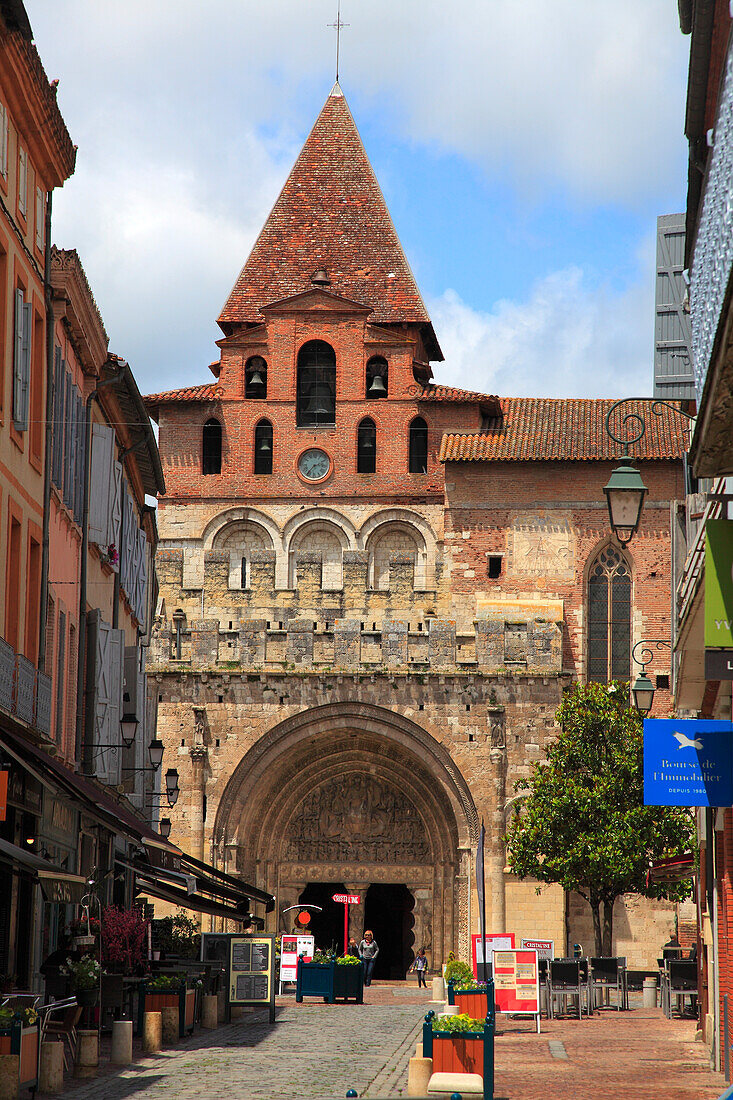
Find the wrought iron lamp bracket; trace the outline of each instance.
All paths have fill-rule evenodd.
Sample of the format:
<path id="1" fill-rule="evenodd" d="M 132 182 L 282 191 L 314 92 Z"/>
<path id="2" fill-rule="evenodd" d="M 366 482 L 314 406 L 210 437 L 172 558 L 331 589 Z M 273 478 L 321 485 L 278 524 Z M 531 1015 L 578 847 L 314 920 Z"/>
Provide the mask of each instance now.
<path id="1" fill-rule="evenodd" d="M 642 639 L 633 646 L 631 654 L 633 662 L 640 665 L 642 670 L 642 677 L 646 672 L 646 667 L 652 662 L 654 655 L 654 650 L 650 647 L 654 646 L 658 650 L 665 648 L 672 649 L 672 645 L 670 641 L 663 639 Z M 640 655 L 636 656 L 638 650 L 640 651 Z"/>
<path id="2" fill-rule="evenodd" d="M 640 412 L 632 411 L 621 414 L 622 429 L 627 433 L 625 438 L 614 433 L 611 428 L 611 419 L 616 410 L 622 406 L 648 399 L 634 398 L 624 398 L 615 402 L 608 411 L 605 422 L 606 432 L 611 439 L 622 446 L 627 446 L 639 442 L 643 437 L 646 431 L 646 422 Z M 694 416 L 685 412 L 677 406 L 660 399 L 655 399 L 651 402 L 650 410 L 654 416 L 661 416 L 663 407 L 676 413 L 688 421 L 695 420 Z"/>

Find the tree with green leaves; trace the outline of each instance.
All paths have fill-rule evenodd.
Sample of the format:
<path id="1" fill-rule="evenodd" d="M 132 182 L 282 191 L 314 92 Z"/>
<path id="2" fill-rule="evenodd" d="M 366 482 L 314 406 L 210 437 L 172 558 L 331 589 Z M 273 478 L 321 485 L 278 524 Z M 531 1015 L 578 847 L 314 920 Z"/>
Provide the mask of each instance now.
<path id="1" fill-rule="evenodd" d="M 613 907 L 617 897 L 631 892 L 658 899 L 681 900 L 690 893 L 690 883 L 646 883 L 650 863 L 690 851 L 696 844 L 693 814 L 685 808 L 643 806 L 643 727 L 640 715 L 628 706 L 628 685 L 616 682 L 607 686 L 595 683 L 577 685 L 566 694 L 555 716 L 562 732 L 548 748 L 546 762 L 536 764 L 529 779 L 518 780 L 514 789 L 528 794 L 518 799 L 506 837 L 508 864 L 521 879 L 529 875 L 544 883 L 556 883 L 583 896 L 592 909 L 596 954 L 612 955 Z"/>

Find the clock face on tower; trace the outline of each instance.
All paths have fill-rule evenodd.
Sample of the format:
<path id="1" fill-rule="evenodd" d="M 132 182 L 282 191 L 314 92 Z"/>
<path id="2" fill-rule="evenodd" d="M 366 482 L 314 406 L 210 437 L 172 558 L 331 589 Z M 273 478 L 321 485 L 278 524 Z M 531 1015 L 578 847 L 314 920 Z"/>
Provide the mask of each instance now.
<path id="1" fill-rule="evenodd" d="M 298 461 L 298 469 L 302 476 L 310 481 L 317 481 L 322 479 L 328 474 L 331 468 L 331 461 L 328 455 L 322 450 L 318 448 L 311 448 L 302 453 Z"/>

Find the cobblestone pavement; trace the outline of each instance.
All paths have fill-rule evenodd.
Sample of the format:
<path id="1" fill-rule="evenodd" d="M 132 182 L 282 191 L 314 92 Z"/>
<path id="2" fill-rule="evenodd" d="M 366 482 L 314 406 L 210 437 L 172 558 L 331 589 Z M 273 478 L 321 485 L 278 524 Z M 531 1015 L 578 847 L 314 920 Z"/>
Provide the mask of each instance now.
<path id="1" fill-rule="evenodd" d="M 200 1032 L 160 1055 L 143 1057 L 136 1048 L 135 1063 L 122 1071 L 112 1069 L 103 1053 L 99 1079 L 87 1083 L 68 1080 L 64 1100 L 293 1100 L 340 1100 L 351 1086 L 364 1098 L 406 1097 L 407 1063 L 421 1037 L 421 1023 L 431 1002 L 414 990 L 373 985 L 367 994 L 368 1005 L 327 1005 L 314 1000 L 296 1006 L 292 997 L 279 999 L 277 1023 L 270 1027 L 265 1014 L 257 1013 L 212 1032 Z M 535 1035 L 531 1021 L 497 1018 L 495 1100 L 617 1100 L 659 1100 L 714 1100 L 725 1088 L 722 1076 L 709 1072 L 707 1050 L 695 1038 L 695 1021 L 683 1019 L 666 1020 L 660 1011 L 636 1007 L 624 1014 L 606 1010 L 580 1022 L 571 1018 L 542 1021 L 542 1035 Z"/>

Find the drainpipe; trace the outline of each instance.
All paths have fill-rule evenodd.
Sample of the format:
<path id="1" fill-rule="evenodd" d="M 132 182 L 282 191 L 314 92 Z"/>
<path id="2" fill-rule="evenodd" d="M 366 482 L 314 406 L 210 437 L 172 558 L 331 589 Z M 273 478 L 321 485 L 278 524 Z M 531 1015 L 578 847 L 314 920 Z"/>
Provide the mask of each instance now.
<path id="1" fill-rule="evenodd" d="M 87 751 L 91 747 L 85 744 L 84 731 L 86 716 L 86 654 L 87 632 L 86 607 L 87 597 L 87 564 L 89 540 L 88 534 L 92 435 L 92 402 L 98 397 L 100 389 L 117 382 L 129 371 L 129 363 L 123 362 L 118 371 L 111 377 L 101 382 L 97 381 L 94 390 L 88 395 L 85 405 L 85 454 L 81 560 L 79 595 L 79 624 L 77 678 L 77 703 L 75 741 L 75 762 L 82 765 L 84 771 L 90 775 L 92 757 Z M 82 752 L 86 755 L 82 761 Z"/>
<path id="2" fill-rule="evenodd" d="M 50 530 L 51 470 L 52 458 L 53 432 L 52 414 L 53 410 L 54 356 L 55 339 L 51 279 L 51 231 L 52 191 L 47 191 L 46 196 L 44 267 L 44 285 L 46 316 L 46 390 L 42 532 L 42 550 L 40 592 L 38 666 L 39 670 L 45 670 L 48 596 Z"/>

